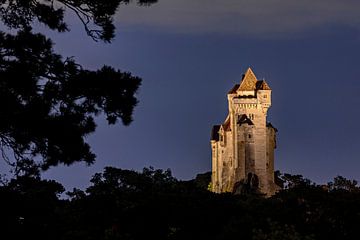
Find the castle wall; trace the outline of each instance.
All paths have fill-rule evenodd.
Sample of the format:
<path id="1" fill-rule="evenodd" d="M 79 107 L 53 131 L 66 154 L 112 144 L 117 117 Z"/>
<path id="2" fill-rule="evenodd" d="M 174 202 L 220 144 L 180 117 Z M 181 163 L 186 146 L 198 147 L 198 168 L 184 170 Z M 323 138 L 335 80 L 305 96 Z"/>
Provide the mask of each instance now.
<path id="1" fill-rule="evenodd" d="M 238 131 L 237 136 L 237 141 L 235 141 L 237 146 L 237 150 L 236 154 L 234 158 L 237 163 L 237 167 L 235 170 L 235 182 L 239 182 L 244 179 L 245 179 L 246 159 L 246 158 L 248 155 L 246 153 L 246 149 L 250 146 L 247 146 L 247 144 L 245 140 L 245 133 L 244 135 L 241 131 L 240 134 Z"/>
<path id="2" fill-rule="evenodd" d="M 274 183 L 274 151 L 276 147 L 276 132 L 274 128 L 270 127 L 268 127 L 267 130 L 267 172 L 268 180 L 270 187 L 269 191 L 272 193 L 274 193 L 277 189 Z"/>

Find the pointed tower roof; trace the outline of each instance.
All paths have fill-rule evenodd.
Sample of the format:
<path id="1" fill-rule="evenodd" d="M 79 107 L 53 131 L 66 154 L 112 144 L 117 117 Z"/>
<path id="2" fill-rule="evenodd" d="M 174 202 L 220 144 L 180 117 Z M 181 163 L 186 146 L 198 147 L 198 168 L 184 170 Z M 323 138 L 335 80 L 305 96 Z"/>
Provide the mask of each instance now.
<path id="1" fill-rule="evenodd" d="M 244 76 L 240 84 L 240 88 L 239 86 L 238 90 L 243 91 L 249 91 L 256 90 L 256 87 L 257 79 L 255 75 L 251 69 L 250 67 L 249 67 L 244 75 Z"/>
<path id="2" fill-rule="evenodd" d="M 271 89 L 268 84 L 267 84 L 265 80 L 260 80 L 262 81 L 258 81 L 256 85 L 256 89 L 259 90 L 271 90 Z"/>

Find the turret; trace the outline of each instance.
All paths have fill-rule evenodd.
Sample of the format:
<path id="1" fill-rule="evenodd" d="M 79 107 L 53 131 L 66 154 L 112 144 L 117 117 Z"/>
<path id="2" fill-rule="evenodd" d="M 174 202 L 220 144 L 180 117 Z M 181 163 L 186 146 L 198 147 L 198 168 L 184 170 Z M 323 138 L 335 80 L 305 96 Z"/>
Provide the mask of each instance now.
<path id="1" fill-rule="evenodd" d="M 266 80 L 262 80 L 257 82 L 257 98 L 260 104 L 261 104 L 265 114 L 266 114 L 268 109 L 271 105 L 271 90 L 267 83 L 264 81 Z"/>

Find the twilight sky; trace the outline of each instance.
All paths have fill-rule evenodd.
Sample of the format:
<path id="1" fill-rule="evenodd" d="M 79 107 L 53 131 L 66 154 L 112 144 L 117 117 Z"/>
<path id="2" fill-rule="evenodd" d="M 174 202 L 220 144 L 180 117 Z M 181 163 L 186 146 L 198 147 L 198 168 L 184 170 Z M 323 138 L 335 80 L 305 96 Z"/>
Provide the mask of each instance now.
<path id="1" fill-rule="evenodd" d="M 134 5 L 121 5 L 116 17 L 117 35 L 112 44 L 96 43 L 86 36 L 80 24 L 75 17 L 69 16 L 71 32 L 63 34 L 50 33 L 56 44 L 56 50 L 66 56 L 75 56 L 76 60 L 88 68 L 95 69 L 107 64 L 143 78 L 143 83 L 138 94 L 140 102 L 135 111 L 133 123 L 128 127 L 120 125 L 108 127 L 103 119 L 99 119 L 97 132 L 88 138 L 99 160 L 89 168 L 82 164 L 52 168 L 43 175 L 47 178 L 53 178 L 63 183 L 69 190 L 73 187 L 85 188 L 93 174 L 102 170 L 105 165 L 138 170 L 150 166 L 165 169 L 169 168 L 178 179 L 192 179 L 199 173 L 210 171 L 211 165 L 209 137 L 212 125 L 221 123 L 227 115 L 226 93 L 235 84 L 240 82 L 242 74 L 250 65 L 259 79 L 265 78 L 272 89 L 273 104 L 269 111 L 269 119 L 278 130 L 275 167 L 283 172 L 303 175 L 318 183 L 325 183 L 337 175 L 360 180 L 360 126 L 358 122 L 360 115 L 360 3 L 356 0 L 197 0 L 162 0 L 150 7 L 138 7 Z"/>

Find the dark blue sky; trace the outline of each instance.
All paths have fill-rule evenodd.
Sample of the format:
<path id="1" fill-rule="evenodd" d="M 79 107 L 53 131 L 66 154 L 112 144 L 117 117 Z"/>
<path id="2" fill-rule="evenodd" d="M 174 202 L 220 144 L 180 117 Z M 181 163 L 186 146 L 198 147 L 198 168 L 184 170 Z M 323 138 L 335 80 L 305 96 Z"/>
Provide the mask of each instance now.
<path id="1" fill-rule="evenodd" d="M 360 4 L 356 1 L 321 0 L 317 1 L 271 0 L 242 1 L 162 0 L 151 8 L 142 8 L 131 5 L 121 7 L 116 18 L 117 32 L 116 40 L 111 44 L 96 43 L 86 36 L 79 22 L 70 18 L 72 32 L 63 34 L 51 33 L 56 44 L 56 50 L 66 56 L 75 56 L 76 60 L 88 68 L 95 69 L 107 64 L 128 71 L 143 78 L 143 83 L 138 95 L 140 101 L 134 115 L 134 121 L 128 128 L 121 125 L 109 127 L 101 118 L 96 133 L 88 138 L 99 160 L 88 168 L 83 163 L 67 167 L 56 167 L 45 173 L 44 177 L 57 179 L 68 188 L 76 187 L 84 188 L 93 174 L 108 165 L 138 170 L 148 166 L 165 169 L 170 168 L 176 178 L 191 179 L 198 173 L 209 171 L 211 166 L 209 138 L 212 125 L 221 123 L 227 115 L 226 93 L 232 86 L 240 81 L 242 74 L 250 65 L 259 79 L 265 78 L 273 90 L 273 104 L 269 111 L 269 120 L 279 129 L 275 162 L 276 170 L 303 175 L 319 183 L 330 181 L 334 176 L 339 175 L 360 180 L 360 127 L 359 123 L 360 109 Z"/>

